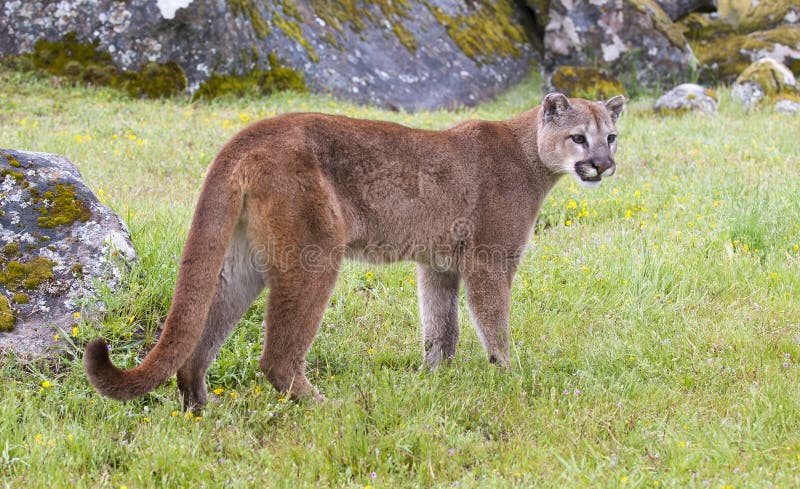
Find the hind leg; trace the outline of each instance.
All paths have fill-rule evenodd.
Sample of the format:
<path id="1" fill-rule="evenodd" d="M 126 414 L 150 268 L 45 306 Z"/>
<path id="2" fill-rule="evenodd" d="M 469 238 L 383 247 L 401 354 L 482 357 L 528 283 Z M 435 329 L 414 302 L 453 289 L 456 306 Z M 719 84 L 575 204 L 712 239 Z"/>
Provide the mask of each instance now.
<path id="1" fill-rule="evenodd" d="M 191 356 L 177 373 L 178 386 L 182 396 L 184 410 L 191 410 L 204 406 L 208 399 L 205 381 L 206 372 L 235 326 L 264 287 L 263 275 L 250 261 L 250 249 L 243 233 L 236 233 L 226 256 L 201 339 Z"/>
<path id="2" fill-rule="evenodd" d="M 331 251 L 329 263 L 320 267 L 290 267 L 284 270 L 276 277 L 271 276 L 265 323 L 266 331 L 264 349 L 259 364 L 270 382 L 278 391 L 287 392 L 293 399 L 306 399 L 325 400 L 311 384 L 305 376 L 305 357 L 316 335 L 336 281 L 341 258 Z"/>
<path id="3" fill-rule="evenodd" d="M 423 344 L 425 365 L 432 369 L 454 355 L 459 336 L 458 311 L 460 276 L 455 272 L 435 270 L 429 266 L 418 264 L 417 268 L 418 290 L 420 314 L 423 326 Z"/>

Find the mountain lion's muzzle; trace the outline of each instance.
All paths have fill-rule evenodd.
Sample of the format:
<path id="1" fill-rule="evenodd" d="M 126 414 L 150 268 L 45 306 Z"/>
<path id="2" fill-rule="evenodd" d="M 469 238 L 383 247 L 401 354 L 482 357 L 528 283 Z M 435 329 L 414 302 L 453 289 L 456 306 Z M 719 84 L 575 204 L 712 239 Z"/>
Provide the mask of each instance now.
<path id="1" fill-rule="evenodd" d="M 616 166 L 614 160 L 609 157 L 607 158 L 595 158 L 580 161 L 575 164 L 575 172 L 580 178 L 582 180 L 586 182 L 599 182 L 603 176 L 610 176 L 614 174 Z"/>

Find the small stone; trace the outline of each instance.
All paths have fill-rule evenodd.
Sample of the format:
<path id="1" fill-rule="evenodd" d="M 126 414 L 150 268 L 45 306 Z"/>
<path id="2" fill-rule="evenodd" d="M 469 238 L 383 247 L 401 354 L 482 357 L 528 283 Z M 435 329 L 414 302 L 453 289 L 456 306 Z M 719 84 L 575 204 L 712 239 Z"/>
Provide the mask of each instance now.
<path id="1" fill-rule="evenodd" d="M 712 114 L 717 111 L 718 103 L 715 92 L 700 85 L 687 83 L 679 85 L 663 95 L 654 103 L 654 111 L 657 113 L 680 113 L 688 111 L 697 111 L 708 114 Z"/>
<path id="2" fill-rule="evenodd" d="M 788 114 L 797 114 L 800 110 L 800 102 L 785 99 L 777 102 L 774 106 L 774 110 L 779 113 Z"/>

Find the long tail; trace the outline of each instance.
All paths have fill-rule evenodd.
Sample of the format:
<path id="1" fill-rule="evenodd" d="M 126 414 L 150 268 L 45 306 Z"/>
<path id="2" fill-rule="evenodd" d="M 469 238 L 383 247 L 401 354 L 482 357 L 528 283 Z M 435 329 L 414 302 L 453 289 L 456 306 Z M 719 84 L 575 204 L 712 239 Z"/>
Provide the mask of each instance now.
<path id="1" fill-rule="evenodd" d="M 207 318 L 227 249 L 243 205 L 243 191 L 231 178 L 232 161 L 222 161 L 219 157 L 210 168 L 196 208 L 182 256 L 173 300 L 157 345 L 148 354 L 140 365 L 129 370 L 122 370 L 113 365 L 110 359 L 106 342 L 101 339 L 92 340 L 86 347 L 83 361 L 88 379 L 98 392 L 105 396 L 118 400 L 128 400 L 141 396 L 162 384 L 174 374 L 190 356 L 198 343 Z"/>

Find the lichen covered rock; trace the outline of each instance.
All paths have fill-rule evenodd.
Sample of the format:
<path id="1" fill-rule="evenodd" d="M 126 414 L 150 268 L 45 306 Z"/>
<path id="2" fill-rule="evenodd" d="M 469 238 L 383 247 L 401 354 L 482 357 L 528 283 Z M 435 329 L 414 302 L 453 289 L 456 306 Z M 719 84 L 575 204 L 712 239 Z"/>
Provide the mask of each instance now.
<path id="1" fill-rule="evenodd" d="M 65 51 L 59 48 L 42 59 L 57 64 L 60 75 L 69 79 L 115 86 L 120 82 L 135 95 L 173 94 L 182 81 L 188 92 L 194 93 L 215 76 L 211 87 L 206 86 L 203 97 L 218 87 L 254 87 L 252 81 L 286 80 L 285 73 L 260 76 L 273 70 L 276 60 L 308 89 L 385 107 L 411 110 L 471 105 L 492 97 L 524 76 L 539 58 L 537 39 L 525 25 L 526 8 L 511 0 L 365 0 L 358 2 L 339 0 L 183 0 L 179 3 L 150 0 L 106 0 L 18 1 L 0 3 L 0 55 L 33 53 L 50 43 L 62 48 L 65 34 L 74 32 L 71 56 L 61 56 Z M 270 91 L 272 87 L 256 84 L 258 91 Z"/>
<path id="2" fill-rule="evenodd" d="M 671 84 L 676 80 L 688 78 L 695 59 L 687 41 L 680 30 L 654 0 L 551 0 L 547 27 L 544 38 L 545 58 L 548 69 L 560 65 L 594 66 L 605 69 L 627 84 L 655 87 Z"/>
<path id="3" fill-rule="evenodd" d="M 114 289 L 120 285 L 126 264 L 136 258 L 127 228 L 109 208 L 101 204 L 81 180 L 79 171 L 67 158 L 55 155 L 0 149 L 0 350 L 7 349 L 26 355 L 39 355 L 54 342 L 54 333 L 71 330 L 75 313 L 85 308 L 95 309 L 96 286 L 101 282 Z"/>
<path id="4" fill-rule="evenodd" d="M 797 84 L 792 72 L 785 66 L 770 58 L 764 58 L 750 65 L 737 79 L 732 90 L 732 96 L 743 104 L 748 109 L 756 105 L 764 98 L 773 100 L 785 94 L 797 94 Z"/>
<path id="5" fill-rule="evenodd" d="M 563 93 L 570 97 L 576 97 L 594 100 L 601 99 L 607 99 L 617 95 L 627 95 L 625 88 L 620 81 L 605 71 L 595 68 L 571 66 L 559 66 L 552 73 L 549 80 L 549 89 Z"/>
<path id="6" fill-rule="evenodd" d="M 692 111 L 698 111 L 702 113 L 711 114 L 717 111 L 718 103 L 715 92 L 700 85 L 687 83 L 679 85 L 657 99 L 654 105 L 654 112 L 661 114 L 680 114 Z"/>

